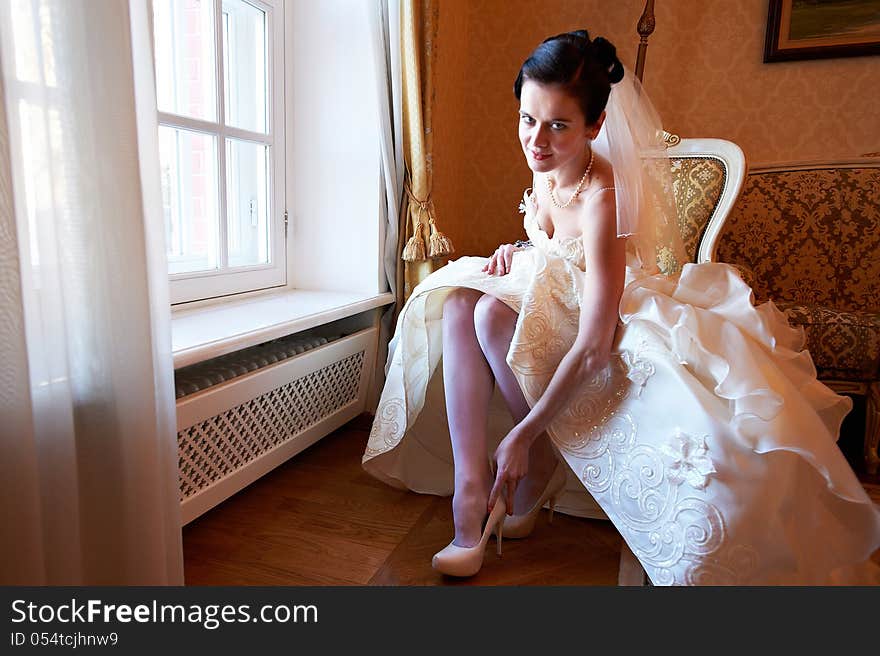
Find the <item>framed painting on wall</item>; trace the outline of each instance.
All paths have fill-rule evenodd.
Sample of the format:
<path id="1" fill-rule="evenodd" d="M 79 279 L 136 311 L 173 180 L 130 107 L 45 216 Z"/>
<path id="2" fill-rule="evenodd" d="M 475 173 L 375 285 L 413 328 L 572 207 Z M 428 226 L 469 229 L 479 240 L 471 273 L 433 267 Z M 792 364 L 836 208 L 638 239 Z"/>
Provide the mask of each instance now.
<path id="1" fill-rule="evenodd" d="M 769 0 L 768 18 L 763 62 L 770 62 L 880 54 L 880 0 Z"/>

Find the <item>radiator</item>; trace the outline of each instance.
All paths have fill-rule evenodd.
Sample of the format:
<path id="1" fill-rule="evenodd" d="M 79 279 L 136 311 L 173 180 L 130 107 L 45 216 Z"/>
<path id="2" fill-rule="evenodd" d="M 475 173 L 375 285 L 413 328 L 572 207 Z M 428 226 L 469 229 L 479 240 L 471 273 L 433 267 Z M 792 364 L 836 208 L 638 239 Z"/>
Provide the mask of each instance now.
<path id="1" fill-rule="evenodd" d="M 179 480 L 182 523 L 186 524 L 359 414 L 364 410 L 367 388 L 375 362 L 377 330 L 371 327 L 343 337 L 291 336 L 176 371 Z"/>

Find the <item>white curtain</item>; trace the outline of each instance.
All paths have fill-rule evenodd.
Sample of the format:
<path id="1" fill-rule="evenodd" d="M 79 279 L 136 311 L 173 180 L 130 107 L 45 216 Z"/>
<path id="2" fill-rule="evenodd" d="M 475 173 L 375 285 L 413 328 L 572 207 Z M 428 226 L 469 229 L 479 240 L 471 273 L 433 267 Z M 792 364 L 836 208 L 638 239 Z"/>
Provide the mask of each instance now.
<path id="1" fill-rule="evenodd" d="M 183 583 L 169 305 L 158 162 L 156 111 L 147 0 L 3 0 L 0 4 L 0 306 L 0 503 L 3 535 L 0 550 L 0 584 L 57 585 L 159 585 Z"/>
<path id="2" fill-rule="evenodd" d="M 380 126 L 383 196 L 380 205 L 384 214 L 384 250 L 383 259 L 385 279 L 392 294 L 400 300 L 399 287 L 402 283 L 402 268 L 399 224 L 403 195 L 404 168 L 402 114 L 401 37 L 399 0 L 373 0 L 368 7 L 374 56 Z M 384 384 L 384 367 L 387 355 L 387 346 L 394 329 L 394 321 L 400 308 L 399 300 L 382 315 L 375 381 L 369 405 L 374 410 Z"/>

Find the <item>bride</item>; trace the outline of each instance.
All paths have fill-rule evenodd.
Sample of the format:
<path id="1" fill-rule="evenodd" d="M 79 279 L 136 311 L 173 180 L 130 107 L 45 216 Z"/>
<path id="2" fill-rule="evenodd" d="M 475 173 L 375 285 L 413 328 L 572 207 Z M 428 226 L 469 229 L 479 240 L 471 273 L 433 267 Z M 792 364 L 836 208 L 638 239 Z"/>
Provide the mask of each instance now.
<path id="1" fill-rule="evenodd" d="M 618 529 L 655 584 L 850 584 L 876 581 L 877 567 L 867 559 L 880 544 L 880 516 L 835 444 L 839 428 L 852 403 L 819 383 L 802 338 L 771 303 L 752 306 L 751 292 L 732 267 L 719 263 L 690 264 L 683 257 L 659 119 L 635 78 L 622 67 L 610 42 L 579 30 L 545 39 L 524 63 L 513 87 L 519 103 L 519 138 L 534 181 L 520 205 L 529 242 L 502 246 L 489 258 L 463 257 L 435 272 L 416 287 L 401 312 L 389 351 L 386 382 L 363 460 L 365 469 L 391 485 L 453 497 L 454 537 L 433 559 L 433 568 L 451 576 L 472 576 L 479 571 L 489 539 L 528 537 L 543 506 L 561 495 L 569 468 Z M 493 400 L 496 387 L 514 424 L 501 429 Z"/>

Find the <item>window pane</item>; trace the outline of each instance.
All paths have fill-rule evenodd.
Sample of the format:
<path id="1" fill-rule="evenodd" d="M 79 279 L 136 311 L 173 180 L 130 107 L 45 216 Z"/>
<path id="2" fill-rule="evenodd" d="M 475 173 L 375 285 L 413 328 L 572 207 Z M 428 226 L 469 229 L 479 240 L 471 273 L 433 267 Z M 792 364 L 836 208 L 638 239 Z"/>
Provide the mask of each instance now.
<path id="1" fill-rule="evenodd" d="M 222 6 L 223 18 L 224 94 L 226 123 L 237 128 L 266 133 L 267 61 L 266 42 L 267 22 L 265 12 L 241 0 L 223 0 Z"/>
<path id="2" fill-rule="evenodd" d="M 153 0 L 157 100 L 160 111 L 211 121 L 217 121 L 216 80 L 213 9 L 213 0 Z"/>
<path id="3" fill-rule="evenodd" d="M 165 126 L 159 126 L 160 159 L 163 207 L 166 230 L 167 254 L 170 274 L 217 269 L 218 259 L 218 229 L 219 221 L 218 198 L 218 173 L 216 140 L 213 136 Z"/>
<path id="4" fill-rule="evenodd" d="M 228 257 L 230 266 L 242 266 L 269 263 L 268 197 L 267 161 L 269 149 L 263 145 L 235 139 L 226 139 L 227 172 Z"/>

